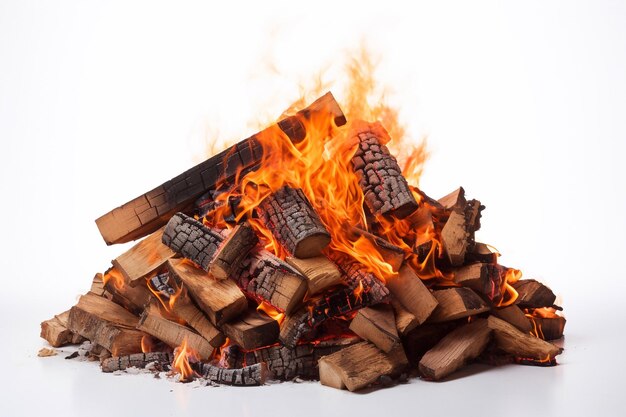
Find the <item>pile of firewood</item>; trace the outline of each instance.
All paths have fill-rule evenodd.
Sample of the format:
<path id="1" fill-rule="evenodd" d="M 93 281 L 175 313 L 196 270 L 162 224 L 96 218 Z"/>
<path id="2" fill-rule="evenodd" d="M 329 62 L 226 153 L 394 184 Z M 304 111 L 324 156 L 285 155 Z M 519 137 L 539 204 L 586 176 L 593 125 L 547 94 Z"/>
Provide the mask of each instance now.
<path id="1" fill-rule="evenodd" d="M 328 135 L 348 122 L 330 92 L 300 112 L 243 141 L 97 219 L 98 228 L 108 245 L 146 237 L 113 261 L 111 269 L 94 277 L 91 288 L 71 309 L 41 324 L 41 336 L 55 347 L 90 340 L 92 356 L 99 357 L 104 373 L 156 364 L 158 369 L 174 368 L 186 379 L 201 377 L 220 384 L 260 385 L 269 377 L 285 381 L 295 378 L 318 379 L 325 385 L 352 391 L 418 374 L 426 379 L 440 380 L 470 362 L 552 365 L 562 349 L 546 340 L 562 338 L 565 321 L 550 289 L 537 281 L 520 279 L 521 272 L 498 264 L 498 254 L 488 245 L 474 241 L 484 207 L 478 200 L 468 200 L 462 187 L 437 201 L 409 184 L 384 142 L 386 133 L 380 124 L 354 123 L 347 137 L 354 142 L 351 166 L 361 191 L 366 224 L 346 224 L 341 231 L 349 241 L 366 240 L 389 270 L 387 275 L 330 247 L 338 231 L 329 230 L 316 209 L 324 201 L 313 201 L 300 189 L 286 183 L 264 196 L 252 209 L 242 212 L 241 180 L 249 173 L 264 169 L 263 161 L 270 157 L 260 138 L 278 130 L 295 145 L 307 139 L 307 120 L 326 120 Z M 270 250 L 269 238 L 281 251 Z"/>

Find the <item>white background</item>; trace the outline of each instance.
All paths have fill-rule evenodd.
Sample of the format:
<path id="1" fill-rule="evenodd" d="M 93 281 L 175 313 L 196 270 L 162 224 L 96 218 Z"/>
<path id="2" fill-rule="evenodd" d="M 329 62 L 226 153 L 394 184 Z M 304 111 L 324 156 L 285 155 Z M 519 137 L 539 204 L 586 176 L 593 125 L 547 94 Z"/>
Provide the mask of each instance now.
<path id="1" fill-rule="evenodd" d="M 414 2 L 376 1 L 338 5 L 333 2 L 66 2 L 0 1 L 0 61 L 1 225 L 0 376 L 0 415 L 200 415 L 381 415 L 385 414 L 454 415 L 621 415 L 624 370 L 624 247 L 626 203 L 624 193 L 626 122 L 626 3 L 618 1 Z M 341 86 L 332 84 L 332 75 L 340 72 L 346 53 L 364 41 L 380 62 L 378 77 L 395 92 L 389 100 L 398 105 L 414 139 L 427 135 L 432 153 L 420 185 L 430 196 L 439 197 L 460 185 L 486 205 L 479 239 L 494 245 L 504 254 L 501 262 L 549 284 L 562 298 L 567 319 L 565 350 L 559 368 L 507 367 L 496 369 L 471 368 L 464 377 L 441 383 L 419 382 L 362 395 L 341 392 L 314 384 L 284 384 L 253 389 L 197 388 L 139 376 L 103 376 L 95 365 L 35 356 L 44 342 L 38 338 L 39 322 L 70 307 L 89 286 L 90 279 L 128 246 L 105 247 L 93 220 L 100 215 L 180 173 L 205 156 L 204 143 L 216 137 L 226 141 L 246 137 L 262 122 L 277 116 L 323 68 L 328 71 L 331 90 L 341 102 Z"/>

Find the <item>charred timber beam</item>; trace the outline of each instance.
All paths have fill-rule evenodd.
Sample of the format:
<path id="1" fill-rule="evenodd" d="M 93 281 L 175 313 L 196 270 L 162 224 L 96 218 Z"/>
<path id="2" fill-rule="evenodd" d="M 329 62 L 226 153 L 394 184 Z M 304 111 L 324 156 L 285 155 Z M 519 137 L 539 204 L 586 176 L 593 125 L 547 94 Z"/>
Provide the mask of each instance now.
<path id="1" fill-rule="evenodd" d="M 164 366 L 172 363 L 174 356 L 171 352 L 150 352 L 148 353 L 139 353 L 123 356 L 115 356 L 104 360 L 101 365 L 101 368 L 103 372 L 107 373 L 124 370 L 131 367 L 140 368 L 144 368 L 148 365 L 155 362 L 160 365 Z"/>
<path id="2" fill-rule="evenodd" d="M 269 374 L 267 364 L 263 362 L 241 368 L 233 369 L 217 367 L 206 363 L 198 362 L 190 364 L 193 370 L 201 377 L 219 384 L 237 386 L 256 386 L 264 384 Z"/>
<path id="3" fill-rule="evenodd" d="M 191 212 L 196 199 L 208 190 L 217 188 L 220 184 L 231 183 L 244 171 L 256 168 L 262 160 L 262 146 L 258 139 L 259 135 L 268 135 L 277 130 L 276 126 L 295 143 L 304 139 L 306 135 L 305 125 L 301 122 L 317 115 L 329 115 L 329 131 L 333 124 L 340 127 L 346 123 L 345 117 L 331 93 L 327 93 L 297 114 L 282 120 L 273 126 L 260 133 L 242 141 L 142 195 L 98 218 L 96 222 L 102 236 L 107 244 L 124 243 L 144 236 L 153 232 L 166 223 L 173 214 L 180 211 Z"/>

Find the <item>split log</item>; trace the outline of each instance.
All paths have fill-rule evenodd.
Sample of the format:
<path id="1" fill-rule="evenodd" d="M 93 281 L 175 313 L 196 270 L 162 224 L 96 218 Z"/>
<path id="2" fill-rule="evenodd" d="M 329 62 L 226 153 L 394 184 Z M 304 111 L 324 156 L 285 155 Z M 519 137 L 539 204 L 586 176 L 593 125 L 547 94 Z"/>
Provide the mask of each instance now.
<path id="1" fill-rule="evenodd" d="M 437 200 L 442 207 L 447 210 L 452 210 L 456 208 L 463 208 L 466 203 L 465 195 L 465 191 L 463 187 L 459 187 L 459 188 L 453 191 L 449 194 Z"/>
<path id="2" fill-rule="evenodd" d="M 237 386 L 258 386 L 264 384 L 268 376 L 268 371 L 267 364 L 263 363 L 259 363 L 242 368 L 234 369 L 222 368 L 205 363 L 199 362 L 191 364 L 192 369 L 201 377 L 218 384 Z"/>
<path id="3" fill-rule="evenodd" d="M 503 283 L 506 278 L 506 272 L 507 268 L 496 264 L 477 263 L 475 264 L 467 265 L 460 268 L 454 272 L 454 282 L 462 286 L 471 288 L 477 292 L 486 296 L 491 300 L 500 300 L 503 296 L 502 291 Z"/>
<path id="4" fill-rule="evenodd" d="M 386 285 L 389 290 L 396 300 L 407 310 L 414 315 L 419 324 L 423 324 L 437 307 L 437 301 L 428 288 L 423 283 L 410 266 L 406 265 L 400 269 L 398 276 L 388 279 Z"/>
<path id="5" fill-rule="evenodd" d="M 139 368 L 143 369 L 148 365 L 155 362 L 162 367 L 171 364 L 174 359 L 174 355 L 169 352 L 151 352 L 147 353 L 139 353 L 123 356 L 117 356 L 111 357 L 102 361 L 101 366 L 102 371 L 106 373 L 125 370 L 131 367 Z"/>
<path id="6" fill-rule="evenodd" d="M 433 324 L 427 323 L 416 327 L 401 339 L 408 359 L 413 366 L 417 367 L 424 354 L 435 346 L 439 341 L 453 330 L 459 326 L 459 321 L 445 322 Z"/>
<path id="7" fill-rule="evenodd" d="M 366 387 L 377 381 L 382 375 L 391 376 L 399 373 L 408 364 L 402 348 L 399 344 L 389 355 L 381 351 L 374 345 L 368 342 L 360 342 L 327 356 L 322 357 L 319 361 L 320 382 L 324 385 L 339 389 L 346 388 L 352 392 Z"/>
<path id="8" fill-rule="evenodd" d="M 100 345 L 117 356 L 141 352 L 141 340 L 144 334 L 134 329 L 138 319 L 122 307 L 107 299 L 89 293 L 80 297 L 76 306 L 72 307 L 69 314 L 67 327 L 73 332 L 79 334 L 93 343 Z"/>
<path id="9" fill-rule="evenodd" d="M 394 299 L 391 299 L 390 303 L 394 310 L 395 316 L 395 322 L 398 333 L 402 335 L 406 335 L 408 333 L 420 324 L 415 316 L 403 307 L 401 303 Z"/>
<path id="10" fill-rule="evenodd" d="M 450 264 L 454 266 L 459 266 L 464 263 L 467 251 L 471 251 L 474 242 L 474 234 L 480 227 L 480 221 L 481 211 L 485 208 L 476 200 L 471 200 L 467 202 L 462 210 L 457 208 L 453 210 L 441 232 L 441 239 L 444 251 Z"/>
<path id="11" fill-rule="evenodd" d="M 372 343 L 381 350 L 388 353 L 401 343 L 396 326 L 393 308 L 385 303 L 371 307 L 367 307 L 360 309 L 350 324 L 350 330 L 362 338 Z"/>
<path id="12" fill-rule="evenodd" d="M 360 295 L 362 300 L 361 304 L 365 306 L 387 301 L 390 293 L 389 289 L 372 273 L 366 270 L 364 266 L 357 262 L 337 264 L 344 273 L 344 280 L 350 290 L 354 291 L 362 287 L 362 291 Z"/>
<path id="13" fill-rule="evenodd" d="M 111 299 L 116 303 L 122 306 L 133 313 L 139 315 L 143 311 L 145 306 L 149 303 L 152 298 L 152 294 L 146 286 L 144 281 L 140 283 L 136 283 L 134 288 L 127 283 L 126 282 L 119 286 L 115 279 L 109 279 L 104 285 L 104 289 L 111 295 Z M 113 267 L 105 274 L 120 274 L 117 268 Z"/>
<path id="14" fill-rule="evenodd" d="M 313 328 L 310 322 L 311 314 L 307 308 L 302 308 L 293 313 L 285 315 L 285 318 L 280 327 L 279 340 L 282 344 L 290 348 L 294 348 L 302 336 L 304 334 L 312 330 Z"/>
<path id="15" fill-rule="evenodd" d="M 522 332 L 510 324 L 494 316 L 488 318 L 488 327 L 493 330 L 496 344 L 501 350 L 519 357 L 540 360 L 551 359 L 562 352 L 562 349 L 549 342 Z"/>
<path id="16" fill-rule="evenodd" d="M 499 254 L 491 247 L 485 243 L 475 242 L 472 248 L 470 248 L 466 254 L 465 259 L 466 263 L 478 263 L 497 264 Z"/>
<path id="17" fill-rule="evenodd" d="M 287 186 L 283 186 L 262 200 L 256 209 L 257 214 L 276 239 L 289 255 L 299 258 L 308 258 L 320 256 L 323 250 L 331 241 L 330 235 L 324 226 L 302 190 Z"/>
<path id="18" fill-rule="evenodd" d="M 426 377 L 435 380 L 440 380 L 464 366 L 467 362 L 476 358 L 482 353 L 490 340 L 491 336 L 491 329 L 488 327 L 486 319 L 478 319 L 474 321 L 458 328 L 446 336 L 433 348 L 424 355 L 419 364 L 419 371 Z"/>
<path id="19" fill-rule="evenodd" d="M 386 240 L 362 229 L 355 227 L 350 227 L 350 233 L 357 237 L 363 237 L 368 240 L 369 240 L 379 253 L 384 261 L 390 265 L 395 272 L 399 271 L 405 259 L 405 254 L 403 249 L 392 244 Z"/>
<path id="20" fill-rule="evenodd" d="M 263 155 L 263 147 L 256 136 L 273 134 L 279 127 L 294 143 L 304 139 L 306 135 L 305 127 L 300 120 L 307 119 L 321 115 L 329 115 L 327 128 L 331 130 L 333 122 L 337 127 L 346 124 L 346 119 L 331 93 L 327 93 L 297 114 L 282 120 L 276 125 L 229 148 L 148 192 L 98 218 L 96 222 L 101 234 L 108 245 L 127 242 L 141 237 L 153 232 L 166 223 L 172 215 L 179 211 L 192 212 L 194 201 L 207 190 L 217 188 L 220 184 L 231 183 L 244 171 L 255 169 L 261 162 Z"/>
<path id="21" fill-rule="evenodd" d="M 219 325 L 240 315 L 247 309 L 247 301 L 244 295 L 234 282 L 230 280 L 215 280 L 210 275 L 186 261 L 181 259 L 170 259 L 167 264 L 168 270 L 173 278 L 182 282 L 187 289 L 191 297 L 198 305 L 202 311 L 206 314 L 213 324 Z"/>
<path id="22" fill-rule="evenodd" d="M 101 273 L 96 273 L 92 281 L 92 284 L 90 288 L 89 292 L 94 294 L 95 295 L 107 298 L 109 298 L 109 297 L 104 287 L 104 283 L 103 276 Z"/>
<path id="23" fill-rule="evenodd" d="M 239 287 L 250 296 L 267 302 L 276 308 L 288 314 L 294 310 L 301 302 L 307 290 L 307 280 L 295 269 L 266 250 L 255 250 L 243 261 L 240 271 L 234 276 Z"/>
<path id="24" fill-rule="evenodd" d="M 297 377 L 308 379 L 319 379 L 318 361 L 322 357 L 338 351 L 359 341 L 357 337 L 350 338 L 334 339 L 314 343 L 300 344 L 292 348 L 284 346 L 276 345 L 248 351 L 243 351 L 235 346 L 230 346 L 227 350 L 227 361 L 230 367 L 238 368 L 246 365 L 250 365 L 266 362 L 273 378 L 280 380 L 290 380 Z"/>
<path id="25" fill-rule="evenodd" d="M 533 316 L 531 320 L 534 322 L 537 327 L 539 334 L 543 339 L 548 341 L 553 340 L 559 339 L 563 337 L 564 329 L 566 322 L 566 318 L 559 316 L 551 317 L 547 317 Z"/>
<path id="26" fill-rule="evenodd" d="M 230 341 L 240 346 L 245 350 L 249 350 L 273 344 L 277 341 L 279 332 L 279 325 L 277 321 L 265 315 L 259 313 L 255 310 L 249 310 L 246 314 L 234 321 L 227 323 L 222 326 L 224 332 Z"/>
<path id="27" fill-rule="evenodd" d="M 334 263 L 324 256 L 303 259 L 288 257 L 286 262 L 300 272 L 307 279 L 308 289 L 308 295 L 316 294 L 327 288 L 340 284 L 342 281 L 342 275 L 340 271 Z"/>
<path id="28" fill-rule="evenodd" d="M 187 294 L 182 294 L 175 302 L 172 310 L 175 315 L 182 319 L 201 336 L 209 342 L 215 348 L 222 346 L 225 341 L 225 337 L 223 333 L 218 330 L 196 306 L 192 302 Z"/>
<path id="29" fill-rule="evenodd" d="M 80 343 L 84 340 L 82 336 L 74 333 L 66 327 L 68 326 L 69 311 L 66 311 L 58 315 L 56 315 L 51 319 L 41 322 L 41 330 L 40 337 L 46 340 L 52 347 L 59 347 L 71 344 L 76 344 Z"/>
<path id="30" fill-rule="evenodd" d="M 359 180 L 359 184 L 364 194 L 365 202 L 371 213 L 378 215 L 387 215 L 399 218 L 405 218 L 417 209 L 418 205 L 400 168 L 395 157 L 391 155 L 385 144 L 390 139 L 388 134 L 379 122 L 371 124 L 363 123 L 350 134 L 358 144 L 356 151 L 352 159 L 353 168 Z"/>
<path id="31" fill-rule="evenodd" d="M 533 279 L 527 279 L 523 280 L 520 280 L 513 284 L 512 285 L 518 293 L 518 297 L 516 303 L 520 308 L 532 308 L 549 307 L 553 305 L 556 299 L 556 297 L 552 290 L 543 284 Z"/>
<path id="32" fill-rule="evenodd" d="M 433 291 L 433 294 L 437 300 L 438 304 L 428 321 L 434 323 L 453 320 L 478 314 L 489 311 L 490 307 L 472 290 L 464 287 Z"/>
<path id="33" fill-rule="evenodd" d="M 178 213 L 169 220 L 162 235 L 162 242 L 174 251 L 193 262 L 205 271 L 209 270 L 212 261 L 225 236 L 221 230 L 214 230 L 207 227 L 197 220 L 182 213 Z"/>
<path id="34" fill-rule="evenodd" d="M 197 352 L 201 359 L 208 359 L 213 352 L 213 348 L 207 340 L 198 334 L 186 327 L 168 320 L 153 312 L 145 311 L 141 318 L 136 328 L 164 342 L 173 349 L 179 346 L 186 340 L 187 346 Z"/>
<path id="35" fill-rule="evenodd" d="M 533 327 L 530 320 L 518 306 L 513 304 L 503 308 L 492 308 L 492 314 L 497 317 L 511 324 L 520 330 L 525 333 L 530 333 Z"/>
<path id="36" fill-rule="evenodd" d="M 156 231 L 135 245 L 129 250 L 116 258 L 112 262 L 116 269 L 122 273 L 127 282 L 132 286 L 142 283 L 144 278 L 158 269 L 169 259 L 175 255 L 172 250 L 162 243 L 163 227 Z"/>
<path id="37" fill-rule="evenodd" d="M 235 226 L 217 249 L 209 268 L 209 271 L 214 278 L 219 279 L 225 279 L 233 275 L 247 255 L 258 242 L 258 238 L 250 225 L 246 222 Z"/>

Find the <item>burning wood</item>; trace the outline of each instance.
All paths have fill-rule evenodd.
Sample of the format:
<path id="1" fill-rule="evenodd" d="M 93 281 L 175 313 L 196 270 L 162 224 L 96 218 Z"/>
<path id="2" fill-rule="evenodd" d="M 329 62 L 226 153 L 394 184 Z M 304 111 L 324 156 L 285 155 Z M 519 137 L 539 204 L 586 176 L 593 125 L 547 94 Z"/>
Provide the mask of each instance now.
<path id="1" fill-rule="evenodd" d="M 546 340 L 562 337 L 566 319 L 556 312 L 555 295 L 548 287 L 532 279 L 521 279 L 521 271 L 498 264 L 498 253 L 488 245 L 474 242 L 484 207 L 478 200 L 468 199 L 462 187 L 436 201 L 412 184 L 410 168 L 404 172 L 386 145 L 393 139 L 379 122 L 347 121 L 330 92 L 298 113 L 245 140 L 96 220 L 107 245 L 148 236 L 113 261 L 113 267 L 93 279 L 90 290 L 69 311 L 41 323 L 41 334 L 53 347 L 88 339 L 102 360 L 102 371 L 111 372 L 156 363 L 158 369 L 171 368 L 184 382 L 200 377 L 219 384 L 247 386 L 264 384 L 267 378 L 286 380 L 298 377 L 320 380 L 322 384 L 352 391 L 387 382 L 411 367 L 426 379 L 441 380 L 473 360 L 554 365 L 561 349 Z"/>

